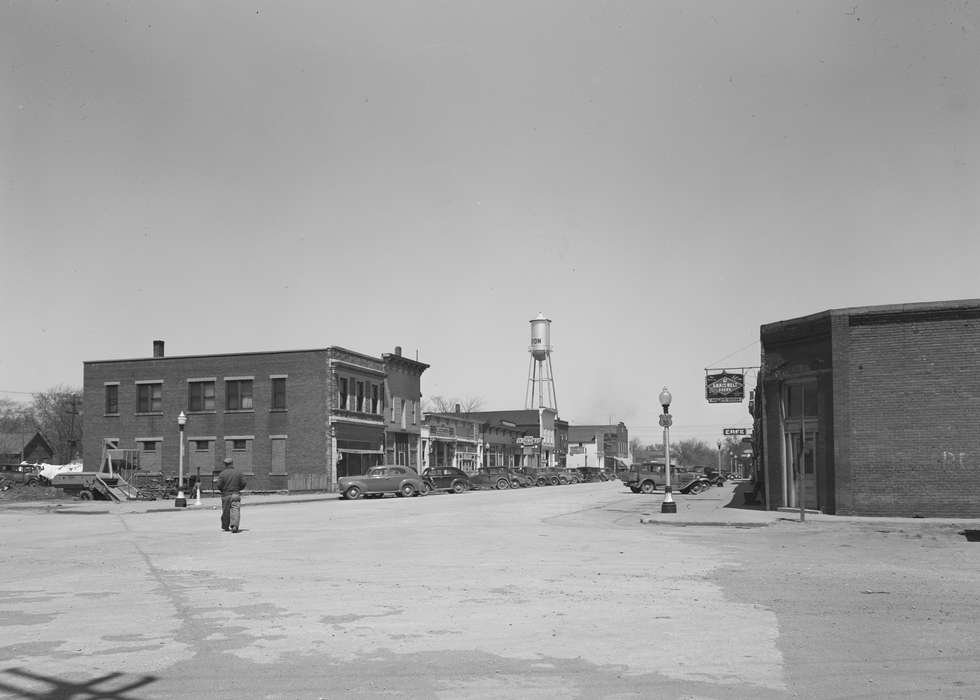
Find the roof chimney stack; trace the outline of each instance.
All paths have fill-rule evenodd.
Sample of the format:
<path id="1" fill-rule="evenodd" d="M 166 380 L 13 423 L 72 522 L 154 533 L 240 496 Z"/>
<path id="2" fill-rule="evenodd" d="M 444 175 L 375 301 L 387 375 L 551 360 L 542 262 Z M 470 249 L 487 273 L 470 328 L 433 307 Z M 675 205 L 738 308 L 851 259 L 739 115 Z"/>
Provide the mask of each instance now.
<path id="1" fill-rule="evenodd" d="M 164 340 L 153 340 L 153 358 L 164 358 Z"/>
<path id="2" fill-rule="evenodd" d="M 402 347 L 400 346 L 395 346 L 394 350 L 394 354 L 399 357 L 402 356 Z"/>
<path id="3" fill-rule="evenodd" d="M 455 412 L 456 414 L 460 414 L 461 412 L 461 405 L 458 403 L 456 403 L 455 406 Z"/>

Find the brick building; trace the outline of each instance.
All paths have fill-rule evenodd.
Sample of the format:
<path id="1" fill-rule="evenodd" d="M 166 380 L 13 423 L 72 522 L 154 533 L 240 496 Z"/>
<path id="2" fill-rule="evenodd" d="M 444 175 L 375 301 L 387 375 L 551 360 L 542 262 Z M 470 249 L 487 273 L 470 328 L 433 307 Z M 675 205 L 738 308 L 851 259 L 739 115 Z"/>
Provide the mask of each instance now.
<path id="1" fill-rule="evenodd" d="M 418 471 L 422 461 L 420 437 L 422 428 L 421 399 L 421 376 L 430 365 L 403 356 L 401 347 L 396 346 L 394 353 L 382 355 L 386 377 L 386 396 L 389 407 L 386 411 L 386 440 L 385 451 L 386 463 L 410 466 Z"/>
<path id="2" fill-rule="evenodd" d="M 839 309 L 761 326 L 762 363 L 753 403 L 759 477 L 765 480 L 769 508 L 799 507 L 799 492 L 804 506 L 832 514 L 878 516 L 980 517 L 980 299 Z M 797 464 L 802 464 L 802 482 L 797 481 Z"/>
<path id="3" fill-rule="evenodd" d="M 178 413 L 186 413 L 184 475 L 200 475 L 206 489 L 224 457 L 231 457 L 248 476 L 250 488 L 257 490 L 332 490 L 338 476 L 360 473 L 385 459 L 385 408 L 389 403 L 384 359 L 333 346 L 324 349 L 165 357 L 163 341 L 155 341 L 152 358 L 84 362 L 83 439 L 88 462 L 97 463 L 106 446 L 138 450 L 142 470 L 177 476 L 179 458 Z"/>

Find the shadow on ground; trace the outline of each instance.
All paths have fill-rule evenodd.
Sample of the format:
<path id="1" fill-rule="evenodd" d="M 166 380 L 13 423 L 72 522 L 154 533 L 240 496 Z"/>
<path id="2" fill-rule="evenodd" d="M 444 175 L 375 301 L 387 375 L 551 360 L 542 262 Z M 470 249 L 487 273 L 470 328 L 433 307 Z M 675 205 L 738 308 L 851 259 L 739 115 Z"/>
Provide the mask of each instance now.
<path id="1" fill-rule="evenodd" d="M 749 481 L 739 482 L 733 492 L 731 501 L 723 507 L 744 510 L 766 510 L 762 501 L 762 494 L 755 492 L 753 483 Z"/>
<path id="2" fill-rule="evenodd" d="M 97 698 L 101 700 L 139 700 L 140 696 L 130 694 L 135 690 L 150 685 L 158 679 L 154 676 L 134 676 L 116 672 L 107 674 L 84 681 L 71 681 L 53 676 L 33 672 L 17 667 L 11 667 L 0 672 L 0 692 L 9 693 L 13 697 L 27 698 L 37 700 L 93 700 Z"/>

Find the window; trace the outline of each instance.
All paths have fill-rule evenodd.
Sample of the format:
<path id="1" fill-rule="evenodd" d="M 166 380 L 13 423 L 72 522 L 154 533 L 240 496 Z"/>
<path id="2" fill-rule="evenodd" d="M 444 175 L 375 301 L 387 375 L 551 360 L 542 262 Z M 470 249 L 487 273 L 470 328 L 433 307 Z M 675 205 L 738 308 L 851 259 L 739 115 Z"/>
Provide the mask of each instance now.
<path id="1" fill-rule="evenodd" d="M 208 411 L 213 411 L 215 407 L 215 381 L 188 381 L 189 392 L 188 401 L 189 411 L 195 412 Z"/>
<path id="2" fill-rule="evenodd" d="M 118 415 L 119 411 L 118 402 L 118 394 L 119 384 L 107 384 L 105 387 L 105 414 L 110 415 Z"/>
<path id="3" fill-rule="evenodd" d="M 210 441 L 206 440 L 194 440 L 194 447 L 195 451 L 203 451 L 205 452 L 209 450 Z"/>
<path id="4" fill-rule="evenodd" d="M 341 377 L 339 380 L 339 387 L 338 408 L 345 410 L 348 408 L 349 382 L 346 377 Z"/>
<path id="5" fill-rule="evenodd" d="M 162 412 L 162 382 L 155 382 L 151 383 L 137 383 L 137 413 L 141 413 Z"/>
<path id="6" fill-rule="evenodd" d="M 371 405 L 371 412 L 375 414 L 381 414 L 382 412 L 379 400 L 379 386 L 375 384 L 372 384 Z"/>
<path id="7" fill-rule="evenodd" d="M 817 388 L 816 381 L 798 384 L 787 384 L 785 390 L 786 418 L 812 417 L 817 416 Z"/>
<path id="8" fill-rule="evenodd" d="M 143 451 L 148 452 L 157 452 L 157 441 L 152 441 L 148 440 L 143 442 Z"/>
<path id="9" fill-rule="evenodd" d="M 364 412 L 365 385 L 363 381 L 357 381 L 356 384 L 356 410 L 359 412 Z"/>
<path id="10" fill-rule="evenodd" d="M 243 451 L 247 450 L 247 439 L 235 439 L 231 440 L 232 444 L 232 449 L 236 451 Z"/>
<path id="11" fill-rule="evenodd" d="M 414 401 L 411 402 L 412 422 L 413 425 L 417 424 L 417 413 L 418 403 Z"/>
<path id="12" fill-rule="evenodd" d="M 271 457 L 270 474 L 286 474 L 286 438 L 277 438 L 271 438 Z"/>
<path id="13" fill-rule="evenodd" d="M 271 405 L 272 410 L 286 410 L 286 378 L 279 377 L 271 379 L 272 390 Z"/>
<path id="14" fill-rule="evenodd" d="M 226 390 L 226 410 L 253 410 L 252 396 L 253 380 L 249 379 L 240 379 L 238 380 L 226 380 L 225 384 Z"/>

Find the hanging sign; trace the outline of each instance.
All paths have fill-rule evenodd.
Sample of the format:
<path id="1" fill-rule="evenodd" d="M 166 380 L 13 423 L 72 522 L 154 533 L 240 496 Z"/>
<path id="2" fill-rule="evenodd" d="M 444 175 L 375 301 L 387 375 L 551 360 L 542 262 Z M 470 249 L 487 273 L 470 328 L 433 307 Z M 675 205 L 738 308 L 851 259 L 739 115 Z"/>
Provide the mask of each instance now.
<path id="1" fill-rule="evenodd" d="M 719 374 L 706 374 L 706 398 L 709 403 L 740 403 L 744 398 L 744 374 L 723 372 Z"/>

